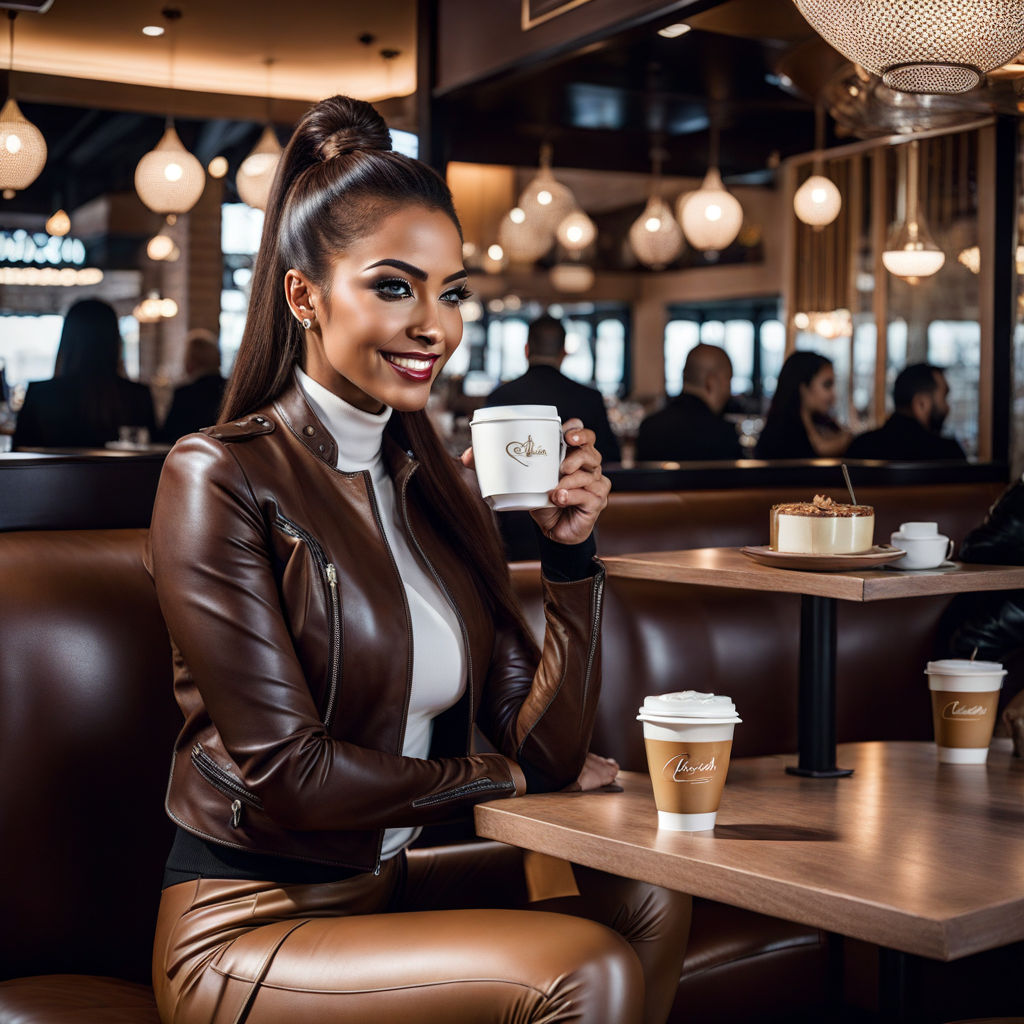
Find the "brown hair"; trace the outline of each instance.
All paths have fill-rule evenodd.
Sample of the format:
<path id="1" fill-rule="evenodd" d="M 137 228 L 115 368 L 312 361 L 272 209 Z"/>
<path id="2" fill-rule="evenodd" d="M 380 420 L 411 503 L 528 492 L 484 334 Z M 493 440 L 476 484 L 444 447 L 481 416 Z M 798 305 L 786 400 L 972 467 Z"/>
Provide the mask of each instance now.
<path id="1" fill-rule="evenodd" d="M 272 401 L 290 384 L 295 364 L 304 358 L 305 334 L 287 306 L 283 281 L 289 268 L 299 269 L 327 295 L 332 261 L 355 241 L 370 234 L 383 219 L 400 207 L 418 205 L 447 214 L 462 236 L 451 194 L 444 180 L 426 164 L 392 151 L 390 134 L 384 120 L 369 103 L 337 95 L 319 102 L 304 115 L 283 153 L 270 192 L 259 251 L 255 262 L 245 329 L 220 412 L 221 421 L 235 419 Z M 454 459 L 445 450 L 425 412 L 393 412 L 386 430 L 419 460 L 420 466 L 410 490 L 429 510 L 438 531 L 460 557 L 468 559 L 482 593 L 494 612 L 518 625 L 532 647 L 532 639 L 513 592 L 501 541 L 489 512 L 464 484 Z"/>

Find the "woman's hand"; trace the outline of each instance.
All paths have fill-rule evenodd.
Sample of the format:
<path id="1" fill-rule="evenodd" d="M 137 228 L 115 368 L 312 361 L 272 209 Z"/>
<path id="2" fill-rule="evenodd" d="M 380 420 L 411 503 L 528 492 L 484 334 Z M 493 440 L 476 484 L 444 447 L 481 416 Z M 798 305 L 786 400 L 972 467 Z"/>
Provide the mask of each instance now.
<path id="1" fill-rule="evenodd" d="M 606 506 L 611 486 L 610 481 L 602 474 L 600 454 L 594 446 L 595 433 L 584 427 L 581 420 L 574 418 L 562 425 L 567 447 L 567 453 L 560 467 L 561 476 L 556 487 L 549 495 L 554 507 L 535 509 L 530 514 L 548 539 L 564 544 L 580 543 L 589 537 L 601 512 Z"/>
<path id="2" fill-rule="evenodd" d="M 588 752 L 582 769 L 577 781 L 566 789 L 570 791 L 580 791 L 595 790 L 614 783 L 619 771 L 619 764 L 613 759 L 600 756 L 592 752 Z"/>

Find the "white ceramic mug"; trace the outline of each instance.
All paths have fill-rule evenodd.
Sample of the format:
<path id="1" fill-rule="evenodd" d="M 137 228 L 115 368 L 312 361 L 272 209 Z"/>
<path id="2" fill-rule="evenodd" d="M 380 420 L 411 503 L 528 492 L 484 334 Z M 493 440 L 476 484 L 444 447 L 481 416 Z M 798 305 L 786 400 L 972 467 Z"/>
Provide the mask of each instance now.
<path id="1" fill-rule="evenodd" d="M 938 533 L 938 525 L 934 522 L 908 522 L 901 525 L 899 530 L 891 534 L 890 542 L 893 547 L 903 550 L 906 554 L 894 567 L 902 569 L 921 569 L 936 568 L 952 556 L 956 544 L 951 538 Z"/>
<path id="2" fill-rule="evenodd" d="M 550 506 L 549 493 L 557 487 L 566 446 L 556 406 L 519 405 L 482 408 L 476 411 L 470 424 L 475 465 L 481 493 L 489 505 L 496 511 L 526 510 Z"/>

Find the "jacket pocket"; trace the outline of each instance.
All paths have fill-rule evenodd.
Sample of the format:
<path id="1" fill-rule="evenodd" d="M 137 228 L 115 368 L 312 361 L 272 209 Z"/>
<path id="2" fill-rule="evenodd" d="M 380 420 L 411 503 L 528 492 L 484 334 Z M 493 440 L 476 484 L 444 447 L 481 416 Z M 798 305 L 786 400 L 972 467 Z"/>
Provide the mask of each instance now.
<path id="1" fill-rule="evenodd" d="M 240 823 L 243 804 L 258 810 L 262 810 L 263 806 L 261 798 L 245 786 L 237 777 L 217 763 L 198 742 L 193 748 L 191 754 L 191 762 L 203 778 L 231 801 L 231 826 L 236 829 Z"/>
<path id="2" fill-rule="evenodd" d="M 336 567 L 327 557 L 322 545 L 311 533 L 278 512 L 275 521 L 277 527 L 283 532 L 303 542 L 308 550 L 323 584 L 327 601 L 330 635 L 327 699 L 323 710 L 322 721 L 325 727 L 329 727 L 334 712 L 337 696 L 341 659 L 342 642 L 340 601 Z"/>

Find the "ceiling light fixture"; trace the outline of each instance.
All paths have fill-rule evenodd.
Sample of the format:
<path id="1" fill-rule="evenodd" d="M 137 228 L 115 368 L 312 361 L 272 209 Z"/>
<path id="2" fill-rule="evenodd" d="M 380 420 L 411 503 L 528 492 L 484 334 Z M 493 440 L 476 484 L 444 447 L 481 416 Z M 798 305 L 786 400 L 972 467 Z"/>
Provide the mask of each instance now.
<path id="1" fill-rule="evenodd" d="M 211 159 L 207 167 L 207 173 L 213 178 L 218 179 L 223 178 L 226 174 L 229 168 L 228 159 L 221 154 Z"/>
<path id="2" fill-rule="evenodd" d="M 14 192 L 27 188 L 40 174 L 46 162 L 47 150 L 45 139 L 37 127 L 25 118 L 14 98 L 11 87 L 8 100 L 0 111 L 0 187 L 3 191 L 4 198 L 13 198 Z M 16 12 L 12 10 L 8 12 L 9 26 L 9 63 L 8 82 L 13 81 L 14 27 Z"/>
<path id="3" fill-rule="evenodd" d="M 918 142 L 914 139 L 907 148 L 906 205 L 903 223 L 894 229 L 882 255 L 883 264 L 889 272 L 916 284 L 921 278 L 933 276 L 945 263 L 945 254 L 934 241 L 928 229 L 918 204 Z"/>
<path id="4" fill-rule="evenodd" d="M 677 38 L 687 33 L 691 30 L 690 26 L 684 23 L 675 23 L 658 30 L 658 35 L 664 38 L 672 39 Z"/>
<path id="5" fill-rule="evenodd" d="M 134 180 L 136 191 L 144 205 L 155 213 L 187 213 L 199 199 L 205 186 L 205 175 L 202 165 L 183 145 L 175 130 L 170 109 L 173 103 L 174 81 L 173 77 L 174 47 L 173 33 L 169 33 L 169 67 L 168 114 L 164 133 L 156 147 L 141 158 L 135 170 Z M 181 12 L 173 8 L 165 8 L 162 13 L 169 26 L 181 18 Z"/>
<path id="6" fill-rule="evenodd" d="M 62 208 L 55 211 L 45 223 L 44 227 L 49 236 L 58 237 L 66 236 L 70 231 L 71 227 L 70 217 Z"/>
<path id="7" fill-rule="evenodd" d="M 165 31 L 164 26 L 154 25 L 147 25 L 142 28 L 142 34 L 151 37 L 158 37 L 163 35 Z"/>
<path id="8" fill-rule="evenodd" d="M 267 58 L 264 63 L 267 69 L 267 113 L 265 127 L 254 148 L 242 162 L 236 173 L 236 188 L 241 199 L 249 206 L 265 211 L 276 170 L 282 154 L 282 149 L 272 125 L 272 95 L 270 79 L 273 58 Z"/>
<path id="9" fill-rule="evenodd" d="M 725 249 L 737 238 L 743 221 L 743 210 L 738 200 L 726 190 L 718 169 L 719 138 L 716 118 L 712 116 L 710 126 L 709 149 L 709 166 L 700 188 L 681 197 L 677 205 L 677 215 L 686 239 L 694 248 L 706 252 L 719 252 Z"/>
<path id="10" fill-rule="evenodd" d="M 576 209 L 561 221 L 556 230 L 556 239 L 563 247 L 572 253 L 578 253 L 592 244 L 597 237 L 597 228 L 591 218 L 581 209 Z"/>
<path id="11" fill-rule="evenodd" d="M 797 7 L 814 30 L 844 56 L 882 78 L 886 86 L 898 91 L 922 93 L 963 93 L 979 85 L 984 74 L 1007 63 L 1024 50 L 1024 5 L 1018 0 L 916 0 L 912 3 L 878 0 L 794 0 Z"/>
<path id="12" fill-rule="evenodd" d="M 794 210 L 798 219 L 818 230 L 835 220 L 841 210 L 842 197 L 837 186 L 823 173 L 824 163 L 822 155 L 824 136 L 823 122 L 824 116 L 824 106 L 820 98 L 816 104 L 815 117 L 815 154 L 811 176 L 795 192 L 793 202 Z"/>
<path id="13" fill-rule="evenodd" d="M 546 142 L 540 150 L 540 168 L 537 174 L 528 184 L 519 197 L 518 207 L 524 211 L 526 222 L 532 222 L 537 230 L 548 235 L 548 245 L 552 244 L 556 228 L 566 216 L 576 208 L 577 203 L 570 189 L 555 178 L 551 168 L 552 146 Z"/>
<path id="14" fill-rule="evenodd" d="M 653 169 L 650 197 L 642 213 L 631 226 L 628 233 L 629 244 L 636 258 L 643 264 L 653 270 L 661 270 L 678 257 L 683 247 L 683 234 L 668 205 L 660 194 L 661 180 L 661 166 L 665 151 L 656 145 L 651 154 Z"/>

